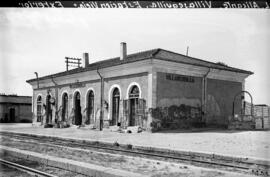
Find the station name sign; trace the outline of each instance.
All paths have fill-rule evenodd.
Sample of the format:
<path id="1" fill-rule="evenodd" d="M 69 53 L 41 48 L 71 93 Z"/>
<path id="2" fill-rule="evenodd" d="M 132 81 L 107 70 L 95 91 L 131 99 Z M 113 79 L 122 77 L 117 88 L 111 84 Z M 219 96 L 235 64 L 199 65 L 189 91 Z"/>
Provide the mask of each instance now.
<path id="1" fill-rule="evenodd" d="M 69 85 L 71 89 L 72 88 L 76 88 L 85 87 L 85 83 L 74 83 Z"/>
<path id="2" fill-rule="evenodd" d="M 177 81 L 186 82 L 195 82 L 195 81 L 194 77 L 190 76 L 179 75 L 177 74 L 166 74 L 166 79 L 169 80 Z"/>

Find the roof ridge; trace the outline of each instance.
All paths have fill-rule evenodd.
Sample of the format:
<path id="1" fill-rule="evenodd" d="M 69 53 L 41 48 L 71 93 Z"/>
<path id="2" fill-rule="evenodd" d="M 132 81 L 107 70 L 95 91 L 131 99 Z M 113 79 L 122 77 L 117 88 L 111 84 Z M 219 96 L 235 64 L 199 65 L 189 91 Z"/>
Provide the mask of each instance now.
<path id="1" fill-rule="evenodd" d="M 46 75 L 39 78 L 39 79 L 43 79 L 53 77 L 63 76 L 69 74 L 73 74 L 85 71 L 87 71 L 95 69 L 99 67 L 103 68 L 127 63 L 139 61 L 145 59 L 157 57 L 156 55 L 161 51 L 163 51 L 171 53 L 176 55 L 185 57 L 185 60 L 191 60 L 189 61 L 183 61 L 176 59 L 172 61 L 179 62 L 185 62 L 188 64 L 198 65 L 198 64 L 205 67 L 215 67 L 219 69 L 227 69 L 233 70 L 236 72 L 243 72 L 251 74 L 253 74 L 253 72 L 244 70 L 242 69 L 236 68 L 229 66 L 223 66 L 216 63 L 201 59 L 188 56 L 168 50 L 160 48 L 155 48 L 149 50 L 141 51 L 137 52 L 127 55 L 127 58 L 123 60 L 120 60 L 120 56 L 103 60 L 97 61 L 93 63 L 88 64 L 85 68 L 80 67 L 66 71 L 59 72 L 54 74 Z M 28 82 L 34 81 L 37 79 L 30 79 L 25 82 Z M 201 63 L 197 62 L 200 61 Z"/>
<path id="2" fill-rule="evenodd" d="M 159 48 L 153 48 L 155 49 L 144 50 L 146 51 L 141 51 L 129 54 L 128 53 L 126 57 L 128 58 L 136 55 L 145 53 L 150 52 L 154 52 L 150 55 L 152 56 L 157 55 L 155 54 L 159 52 L 158 51 L 162 49 Z M 120 59 L 120 56 L 116 57 L 115 57 L 102 60 L 89 64 L 89 65 L 101 63 L 106 61 L 116 59 Z"/>
<path id="3" fill-rule="evenodd" d="M 157 53 L 161 50 L 164 50 L 160 48 L 156 48 L 156 50 L 152 55 L 152 57 L 155 57 Z"/>
<path id="4" fill-rule="evenodd" d="M 147 50 L 143 51 L 140 51 L 126 55 L 128 56 L 126 57 L 136 55 L 144 53 L 151 52 L 156 53 L 157 51 L 158 49 L 159 51 L 159 48 L 156 48 Z M 152 54 L 151 53 L 151 55 L 152 55 Z"/>
<path id="5" fill-rule="evenodd" d="M 207 63 L 216 65 L 221 67 L 234 69 L 243 71 L 245 70 L 237 68 L 227 65 L 228 66 L 220 65 L 216 62 L 208 61 L 209 60 L 204 60 L 202 59 L 189 56 L 179 53 L 174 52 L 169 50 L 163 49 L 161 49 L 161 50 L 172 53 L 186 57 L 191 59 Z M 254 72 L 249 71 L 252 73 Z"/>

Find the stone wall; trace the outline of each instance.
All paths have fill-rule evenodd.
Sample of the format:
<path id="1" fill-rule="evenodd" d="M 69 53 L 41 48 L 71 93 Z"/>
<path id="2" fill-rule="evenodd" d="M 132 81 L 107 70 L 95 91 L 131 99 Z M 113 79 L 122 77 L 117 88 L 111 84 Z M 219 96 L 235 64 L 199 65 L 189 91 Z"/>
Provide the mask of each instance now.
<path id="1" fill-rule="evenodd" d="M 168 107 L 174 105 L 180 105 L 182 104 L 196 107 L 200 107 L 201 105 L 201 95 L 202 91 L 201 78 L 197 77 L 192 77 L 194 78 L 194 82 L 189 82 L 174 80 L 170 80 L 166 79 L 166 73 L 157 72 L 157 107 Z"/>

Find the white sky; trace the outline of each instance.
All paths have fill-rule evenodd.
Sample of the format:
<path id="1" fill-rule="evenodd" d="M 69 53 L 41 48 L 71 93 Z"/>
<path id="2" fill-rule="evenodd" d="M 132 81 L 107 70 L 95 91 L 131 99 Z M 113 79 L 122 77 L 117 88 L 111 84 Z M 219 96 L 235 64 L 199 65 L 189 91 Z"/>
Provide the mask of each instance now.
<path id="1" fill-rule="evenodd" d="M 32 95 L 31 86 L 25 80 L 35 78 L 34 71 L 38 72 L 40 76 L 51 74 L 65 70 L 64 56 L 81 57 L 83 52 L 89 52 L 91 62 L 119 56 L 119 50 L 120 42 L 126 42 L 128 53 L 132 53 L 157 48 L 161 48 L 184 54 L 188 45 L 190 56 L 214 62 L 222 61 L 230 66 L 252 71 L 256 73 L 246 79 L 246 90 L 251 92 L 256 104 L 270 104 L 269 90 L 270 86 L 269 74 L 270 40 L 270 10 L 264 9 L 161 9 L 77 9 L 73 8 L 57 9 L 42 9 L 0 8 L 0 93 L 24 95 Z"/>

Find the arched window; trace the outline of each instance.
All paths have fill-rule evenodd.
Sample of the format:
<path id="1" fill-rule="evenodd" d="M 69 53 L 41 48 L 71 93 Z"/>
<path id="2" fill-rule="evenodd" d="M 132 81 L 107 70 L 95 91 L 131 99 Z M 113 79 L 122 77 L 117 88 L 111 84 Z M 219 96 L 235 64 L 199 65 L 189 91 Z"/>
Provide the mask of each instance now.
<path id="1" fill-rule="evenodd" d="M 41 122 L 42 116 L 42 97 L 39 95 L 37 99 L 37 122 Z"/>
<path id="2" fill-rule="evenodd" d="M 134 86 L 133 86 L 130 92 L 129 97 L 130 98 L 138 98 L 139 96 L 139 89 L 136 85 Z"/>
<path id="3" fill-rule="evenodd" d="M 64 93 L 62 97 L 62 121 L 68 120 L 67 119 L 68 115 L 68 94 L 66 93 Z"/>
<path id="4" fill-rule="evenodd" d="M 118 123 L 119 115 L 119 111 L 120 97 L 120 93 L 118 88 L 115 88 L 112 95 L 112 118 L 111 125 L 116 125 Z"/>
<path id="5" fill-rule="evenodd" d="M 87 104 L 87 117 L 86 124 L 90 124 L 91 123 L 91 119 L 94 115 L 94 93 L 91 89 L 88 94 L 88 98 L 86 99 L 88 99 Z"/>

